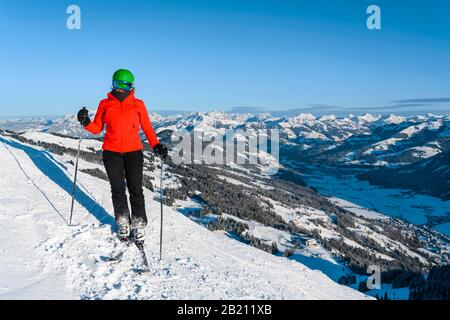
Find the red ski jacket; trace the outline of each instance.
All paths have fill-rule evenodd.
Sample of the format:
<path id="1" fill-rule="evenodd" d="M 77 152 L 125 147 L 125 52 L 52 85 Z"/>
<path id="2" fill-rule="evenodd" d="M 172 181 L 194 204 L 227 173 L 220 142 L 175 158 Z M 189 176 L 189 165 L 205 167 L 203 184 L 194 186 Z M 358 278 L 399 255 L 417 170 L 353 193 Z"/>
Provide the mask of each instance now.
<path id="1" fill-rule="evenodd" d="M 106 123 L 106 132 L 102 149 L 121 153 L 142 150 L 143 146 L 139 134 L 139 129 L 142 128 L 152 148 L 154 148 L 159 142 L 159 141 L 153 128 L 144 102 L 134 97 L 134 91 L 132 91 L 128 97 L 121 102 L 108 92 L 108 98 L 101 101 L 97 110 L 94 120 L 84 128 L 88 131 L 94 134 L 98 134 L 102 132 Z"/>

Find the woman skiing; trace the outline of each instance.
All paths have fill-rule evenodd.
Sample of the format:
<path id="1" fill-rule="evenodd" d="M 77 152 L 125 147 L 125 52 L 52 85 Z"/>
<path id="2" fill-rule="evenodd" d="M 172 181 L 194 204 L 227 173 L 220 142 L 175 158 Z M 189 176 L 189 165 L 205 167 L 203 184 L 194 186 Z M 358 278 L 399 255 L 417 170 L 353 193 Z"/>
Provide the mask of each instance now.
<path id="1" fill-rule="evenodd" d="M 147 223 L 145 208 L 145 203 L 142 186 L 143 174 L 143 148 L 138 129 L 142 128 L 151 146 L 158 155 L 164 159 L 167 157 L 167 147 L 159 142 L 151 123 L 145 104 L 134 96 L 134 75 L 129 71 L 121 68 L 113 74 L 112 91 L 100 103 L 93 122 L 89 119 L 87 110 L 83 109 L 78 112 L 78 121 L 83 125 L 85 129 L 93 134 L 98 134 L 102 132 L 106 123 L 106 133 L 104 138 L 102 158 L 110 182 L 115 219 L 119 229 L 118 235 L 121 241 L 128 241 L 132 233 L 135 243 L 143 244 L 144 239 L 144 229 Z M 129 191 L 131 207 L 131 217 L 125 191 L 126 185 Z"/>

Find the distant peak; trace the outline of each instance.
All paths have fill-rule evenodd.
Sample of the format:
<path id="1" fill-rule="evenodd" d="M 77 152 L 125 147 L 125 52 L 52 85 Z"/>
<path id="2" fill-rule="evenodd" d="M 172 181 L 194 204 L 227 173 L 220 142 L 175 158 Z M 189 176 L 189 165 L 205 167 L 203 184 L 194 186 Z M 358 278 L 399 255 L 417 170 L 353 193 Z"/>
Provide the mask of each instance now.
<path id="1" fill-rule="evenodd" d="M 380 119 L 380 116 L 378 115 L 374 115 L 367 113 L 363 114 L 362 116 L 358 116 L 358 119 L 363 120 L 367 122 L 374 122 Z"/>
<path id="2" fill-rule="evenodd" d="M 403 122 L 407 120 L 405 118 L 401 116 L 397 116 L 393 114 L 391 114 L 386 118 L 384 120 L 385 123 L 394 124 L 398 124 Z"/>
<path id="3" fill-rule="evenodd" d="M 334 115 L 324 115 L 318 119 L 320 120 L 318 121 L 334 121 L 336 120 L 336 116 Z"/>
<path id="4" fill-rule="evenodd" d="M 299 114 L 291 118 L 291 119 L 295 120 L 306 121 L 312 121 L 316 120 L 316 117 L 313 115 L 309 113 L 299 113 Z"/>

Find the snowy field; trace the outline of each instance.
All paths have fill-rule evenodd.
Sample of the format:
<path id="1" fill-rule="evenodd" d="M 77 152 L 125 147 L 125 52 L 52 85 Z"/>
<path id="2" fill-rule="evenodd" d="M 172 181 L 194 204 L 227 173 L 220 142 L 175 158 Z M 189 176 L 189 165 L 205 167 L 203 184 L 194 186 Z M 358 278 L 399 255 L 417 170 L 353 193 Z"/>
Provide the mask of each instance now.
<path id="1" fill-rule="evenodd" d="M 43 141 L 65 147 L 74 149 L 78 149 L 78 145 L 79 139 L 73 139 L 65 137 L 62 137 L 49 133 L 37 131 L 28 131 L 24 133 L 23 132 L 22 136 L 27 139 L 35 141 Z M 93 151 L 89 148 L 93 148 L 96 150 L 101 150 L 102 142 L 98 140 L 92 139 L 85 139 L 87 135 L 84 135 L 80 149 L 83 151 Z"/>
<path id="2" fill-rule="evenodd" d="M 384 188 L 375 186 L 371 186 L 368 182 L 359 180 L 353 175 L 343 175 L 335 176 L 327 174 L 322 171 L 303 176 L 307 184 L 315 188 L 322 194 L 332 196 L 331 201 L 357 214 L 368 217 L 379 218 L 379 214 L 395 217 L 400 217 L 411 223 L 420 225 L 427 223 L 427 215 L 436 216 L 445 216 L 450 214 L 450 201 L 444 201 L 438 198 L 416 193 L 408 190 Z M 435 226 L 434 229 L 449 236 L 450 234 L 449 223 Z"/>
<path id="3" fill-rule="evenodd" d="M 112 207 L 108 182 L 101 180 L 80 172 L 79 179 L 83 186 L 77 193 L 72 227 L 66 223 L 69 216 L 73 166 L 66 164 L 62 166 L 62 158 L 50 155 L 36 147 L 29 146 L 8 138 L 0 137 L 0 221 L 0 299 L 246 299 L 364 299 L 368 297 L 350 288 L 338 285 L 319 271 L 314 271 L 296 261 L 272 255 L 229 238 L 221 232 L 210 232 L 175 210 L 165 206 L 165 229 L 163 261 L 159 261 L 159 242 L 160 204 L 152 199 L 158 198 L 156 193 L 145 190 L 147 212 L 149 219 L 145 248 L 150 264 L 150 272 L 139 275 L 132 270 L 142 267 L 141 257 L 134 246 L 127 247 L 119 242 L 113 232 Z M 106 258 L 125 250 L 122 261 L 117 263 L 105 262 Z"/>

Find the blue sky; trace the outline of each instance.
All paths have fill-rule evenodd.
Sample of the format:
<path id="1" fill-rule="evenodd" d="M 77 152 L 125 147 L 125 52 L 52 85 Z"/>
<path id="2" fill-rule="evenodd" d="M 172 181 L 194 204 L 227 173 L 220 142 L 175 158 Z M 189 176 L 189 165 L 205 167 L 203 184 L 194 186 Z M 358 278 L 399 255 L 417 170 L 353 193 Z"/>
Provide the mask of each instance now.
<path id="1" fill-rule="evenodd" d="M 220 110 L 259 111 L 302 110 L 318 114 L 329 113 L 395 112 L 404 113 L 448 112 L 450 108 L 450 3 L 446 1 L 366 1 L 360 0 L 318 1 L 251 1 L 247 0 L 185 1 L 114 1 L 6 1 L 0 0 L 1 71 L 0 84 L 3 91 L 0 116 L 65 114 L 75 112 L 83 105 L 94 109 L 109 90 L 112 73 L 119 68 L 127 68 L 135 73 L 137 96 L 144 99 L 150 111 L 172 110 L 193 111 Z M 380 5 L 382 12 L 382 30 L 371 31 L 366 28 L 366 8 L 371 4 Z M 75 3 L 81 7 L 82 30 L 66 29 L 66 7 Z"/>

